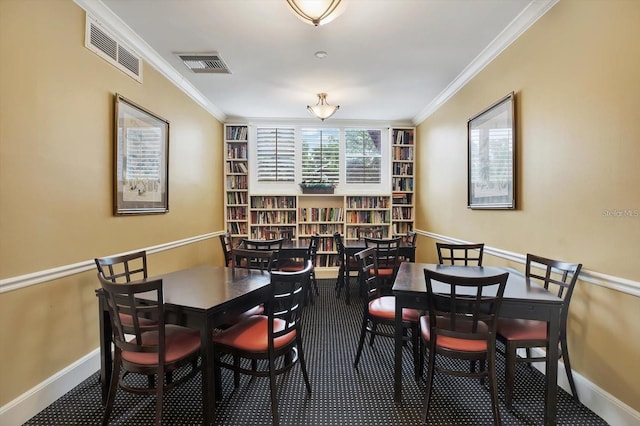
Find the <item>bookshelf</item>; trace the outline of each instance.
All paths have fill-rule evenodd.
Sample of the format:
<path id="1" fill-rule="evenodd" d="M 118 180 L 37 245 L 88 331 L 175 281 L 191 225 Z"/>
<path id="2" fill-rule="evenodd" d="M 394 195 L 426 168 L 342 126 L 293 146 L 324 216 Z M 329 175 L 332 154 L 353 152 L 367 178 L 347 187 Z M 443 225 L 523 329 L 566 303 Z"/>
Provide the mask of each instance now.
<path id="1" fill-rule="evenodd" d="M 329 268 L 334 268 L 337 273 L 337 251 L 333 235 L 335 232 L 344 233 L 344 196 L 308 195 L 302 195 L 298 197 L 298 239 L 308 245 L 311 235 L 318 233 L 320 238 L 317 254 L 316 263 L 316 267 L 325 269 L 325 273 L 333 270 Z"/>
<path id="2" fill-rule="evenodd" d="M 372 196 L 362 195 L 360 196 L 346 196 L 344 204 L 345 206 L 345 240 L 354 240 L 370 236 L 374 236 L 374 230 L 380 229 L 382 238 L 388 238 L 390 234 L 391 216 L 391 201 L 389 196 Z"/>
<path id="3" fill-rule="evenodd" d="M 224 143 L 226 155 L 225 160 L 224 176 L 225 188 L 225 228 L 231 234 L 234 239 L 244 238 L 248 237 L 249 228 L 248 203 L 249 196 L 248 183 L 248 126 L 244 125 L 225 125 L 224 132 Z"/>
<path id="4" fill-rule="evenodd" d="M 415 128 L 393 128 L 391 134 L 392 170 L 392 187 L 391 236 L 406 236 L 407 232 L 414 229 L 414 188 Z"/>
<path id="5" fill-rule="evenodd" d="M 272 238 L 267 234 L 267 230 L 285 230 L 289 231 L 295 240 L 297 235 L 296 229 L 297 227 L 297 196 L 275 195 L 261 195 L 259 196 L 250 196 L 250 239 L 268 239 Z"/>

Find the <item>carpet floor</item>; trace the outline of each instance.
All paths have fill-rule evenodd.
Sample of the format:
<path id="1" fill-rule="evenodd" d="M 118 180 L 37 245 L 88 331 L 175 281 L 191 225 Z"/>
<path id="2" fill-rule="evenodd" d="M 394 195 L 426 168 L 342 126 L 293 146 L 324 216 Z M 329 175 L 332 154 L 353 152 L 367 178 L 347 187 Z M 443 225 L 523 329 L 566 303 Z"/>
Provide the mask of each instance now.
<path id="1" fill-rule="evenodd" d="M 395 404 L 393 396 L 393 339 L 378 338 L 373 347 L 365 345 L 358 369 L 353 367 L 363 310 L 363 298 L 352 295 L 351 305 L 347 306 L 342 298 L 337 300 L 333 280 L 319 280 L 320 295 L 313 305 L 307 306 L 304 316 L 304 351 L 313 392 L 308 397 L 299 365 L 278 378 L 279 407 L 281 424 L 294 426 L 309 425 L 327 426 L 334 425 L 420 425 L 425 383 L 414 379 L 411 348 L 406 346 L 403 356 L 403 399 L 401 404 Z M 428 421 L 429 425 L 479 425 L 492 424 L 489 391 L 479 380 L 447 376 L 436 372 Z M 271 416 L 268 378 L 241 378 L 240 386 L 234 390 L 231 372 L 223 371 L 222 399 L 216 408 L 215 425 L 271 425 Z M 55 425 L 99 425 L 103 413 L 97 372 L 27 422 L 28 426 Z M 538 371 L 519 363 L 512 409 L 508 410 L 501 400 L 500 410 L 503 425 L 543 425 L 544 376 Z M 202 423 L 200 374 L 168 392 L 165 399 L 164 425 L 198 425 Z M 147 425 L 153 423 L 155 412 L 155 397 L 131 395 L 119 389 L 110 421 L 112 425 Z M 604 421 L 561 389 L 558 393 L 558 425 L 607 425 Z M 497 370 L 500 399 L 504 397 L 504 358 L 498 354 Z"/>

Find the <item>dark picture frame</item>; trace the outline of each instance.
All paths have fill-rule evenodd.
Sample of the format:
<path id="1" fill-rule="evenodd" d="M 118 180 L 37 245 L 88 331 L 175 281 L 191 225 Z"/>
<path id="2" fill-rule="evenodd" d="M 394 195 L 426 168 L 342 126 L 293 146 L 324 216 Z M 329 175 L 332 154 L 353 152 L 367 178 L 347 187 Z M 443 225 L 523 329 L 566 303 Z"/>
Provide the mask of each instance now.
<path id="1" fill-rule="evenodd" d="M 115 94 L 114 145 L 114 215 L 149 214 L 168 213 L 169 173 L 169 122 L 157 115 L 118 94 Z"/>
<path id="2" fill-rule="evenodd" d="M 515 172 L 516 147 L 515 93 L 512 92 L 469 119 L 467 124 L 468 150 L 468 191 L 467 206 L 471 209 L 516 209 Z"/>

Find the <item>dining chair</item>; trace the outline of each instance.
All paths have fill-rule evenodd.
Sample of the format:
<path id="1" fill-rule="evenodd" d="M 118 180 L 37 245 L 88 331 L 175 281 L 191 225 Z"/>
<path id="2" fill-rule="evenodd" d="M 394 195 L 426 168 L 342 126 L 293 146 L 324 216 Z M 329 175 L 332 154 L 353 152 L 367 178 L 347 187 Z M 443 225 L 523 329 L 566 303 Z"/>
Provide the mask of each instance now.
<path id="1" fill-rule="evenodd" d="M 496 347 L 496 321 L 509 273 L 486 277 L 470 277 L 454 276 L 424 269 L 427 292 L 427 302 L 424 310 L 429 313 L 420 318 L 420 332 L 423 340 L 422 353 L 428 348 L 427 375 L 423 414 L 423 422 L 427 424 L 430 401 L 433 385 L 434 371 L 460 377 L 488 379 L 494 420 L 494 424 L 501 425 L 498 398 L 498 392 L 495 369 Z M 456 369 L 436 362 L 437 356 L 446 358 L 480 362 L 480 371 Z"/>
<path id="2" fill-rule="evenodd" d="M 376 249 L 377 263 L 377 269 L 376 273 L 379 277 L 385 293 L 390 294 L 392 285 L 397 273 L 400 263 L 399 254 L 399 250 L 401 242 L 401 237 L 397 237 L 384 239 L 371 238 L 365 237 L 364 241 L 367 248 L 372 247 Z"/>
<path id="3" fill-rule="evenodd" d="M 482 266 L 484 246 L 484 243 L 470 244 L 456 244 L 440 243 L 436 242 L 436 246 L 439 264 L 461 265 L 468 266 Z"/>
<path id="4" fill-rule="evenodd" d="M 231 251 L 233 247 L 233 241 L 230 232 L 226 232 L 223 234 L 219 235 L 220 240 L 222 247 L 223 253 L 225 257 L 225 264 L 228 268 L 232 266 Z"/>
<path id="5" fill-rule="evenodd" d="M 264 315 L 256 315 L 227 329 L 213 335 L 217 377 L 221 376 L 220 368 L 225 368 L 234 371 L 234 386 L 238 388 L 241 374 L 257 377 L 270 377 L 270 386 L 272 421 L 273 425 L 279 425 L 279 418 L 276 376 L 289 371 L 299 360 L 308 396 L 312 393 L 304 357 L 301 320 L 304 291 L 308 284 L 312 267 L 310 260 L 302 271 L 290 272 L 273 271 L 271 275 L 270 296 L 265 305 L 266 311 Z M 266 360 L 267 368 L 255 369 L 255 360 Z M 242 365 L 241 359 L 252 359 L 252 368 L 248 369 Z M 260 363 L 261 368 L 266 363 Z M 223 355 L 231 355 L 230 358 Z"/>
<path id="6" fill-rule="evenodd" d="M 364 307 L 358 347 L 353 367 L 358 367 L 367 333 L 370 335 L 370 346 L 373 346 L 375 336 L 381 336 L 395 338 L 395 295 L 386 295 L 381 286 L 380 276 L 377 272 L 378 268 L 377 253 L 375 246 L 357 252 L 354 256 L 358 264 L 359 279 L 362 287 L 367 289 L 367 302 Z M 419 335 L 418 322 L 422 311 L 406 308 L 402 311 L 402 323 L 404 340 L 408 340 L 407 335 L 411 341 L 414 359 L 414 369 L 416 380 L 420 375 L 419 365 L 420 365 Z M 410 335 L 406 332 L 410 330 Z"/>
<path id="7" fill-rule="evenodd" d="M 407 262 L 415 262 L 415 249 L 417 246 L 417 238 L 418 234 L 415 231 L 409 230 L 405 236 L 401 237 L 405 245 L 414 249 L 411 255 L 407 254 L 399 255 L 399 261 L 402 262 L 406 261 Z"/>
<path id="8" fill-rule="evenodd" d="M 358 270 L 358 263 L 353 256 L 348 255 L 344 243 L 342 235 L 338 232 L 334 233 L 334 240 L 337 251 L 337 263 L 339 268 L 335 286 L 336 293 L 336 297 L 339 298 L 342 289 L 345 288 L 345 291 L 348 295 L 351 278 L 351 273 Z M 349 302 L 349 296 L 345 299 Z"/>
<path id="9" fill-rule="evenodd" d="M 273 261 L 271 267 L 272 269 L 276 267 L 278 260 L 278 256 L 284 242 L 284 238 L 277 238 L 275 239 L 268 239 L 264 240 L 258 239 L 242 239 L 241 242 L 240 247 L 247 249 L 254 250 L 273 251 Z"/>
<path id="10" fill-rule="evenodd" d="M 113 369 L 102 424 L 107 425 L 112 411 L 118 387 L 126 391 L 137 394 L 156 394 L 156 408 L 155 425 L 162 425 L 163 401 L 166 391 L 194 377 L 198 372 L 197 362 L 200 352 L 200 338 L 199 331 L 176 325 L 165 324 L 162 279 L 135 281 L 124 283 L 115 283 L 99 272 L 97 275 L 105 295 L 114 336 L 114 348 Z M 155 377 L 154 386 L 145 388 L 136 386 L 134 382 L 125 379 L 131 372 Z M 165 375 L 189 363 L 192 369 L 177 380 L 164 381 Z M 131 323 L 120 320 L 125 315 L 132 319 Z M 137 296 L 145 292 L 144 304 Z M 150 323 L 139 320 L 147 317 L 154 320 Z M 153 300 L 149 300 L 149 295 L 154 295 Z"/>
<path id="11" fill-rule="evenodd" d="M 319 234 L 315 234 L 310 237 L 308 248 L 291 248 L 281 251 L 278 261 L 277 269 L 284 272 L 294 272 L 304 269 L 308 260 L 312 262 L 312 269 L 309 286 L 305 293 L 305 302 L 313 303 L 314 290 L 316 296 L 319 296 L 319 291 L 315 274 L 315 270 L 318 246 L 320 238 Z"/>
<path id="12" fill-rule="evenodd" d="M 525 271 L 525 276 L 531 281 L 539 284 L 563 299 L 559 328 L 559 357 L 563 359 L 565 370 L 572 394 L 575 399 L 579 400 L 573 377 L 569 355 L 567 337 L 567 322 L 570 302 L 582 265 L 574 263 L 568 263 L 527 253 Z M 547 323 L 542 321 L 504 318 L 498 320 L 497 331 L 497 339 L 505 344 L 506 367 L 505 372 L 505 404 L 511 408 L 515 378 L 516 362 L 522 362 L 548 362 L 546 350 L 544 356 L 532 357 L 531 348 L 541 347 L 546 348 L 548 343 Z M 526 357 L 517 356 L 517 348 L 526 348 Z M 533 270 L 540 267 L 542 272 L 538 273 Z"/>

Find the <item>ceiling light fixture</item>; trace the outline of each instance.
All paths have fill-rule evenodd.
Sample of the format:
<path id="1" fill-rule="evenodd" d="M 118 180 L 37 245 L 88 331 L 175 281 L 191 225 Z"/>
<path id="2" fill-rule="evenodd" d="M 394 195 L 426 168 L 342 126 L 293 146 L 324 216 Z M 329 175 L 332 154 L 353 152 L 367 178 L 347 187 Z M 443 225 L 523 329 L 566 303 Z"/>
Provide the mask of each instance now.
<path id="1" fill-rule="evenodd" d="M 337 105 L 333 106 L 328 104 L 326 100 L 327 93 L 318 93 L 318 103 L 313 106 L 307 106 L 307 109 L 315 116 L 323 121 L 331 116 L 341 107 Z"/>
<path id="2" fill-rule="evenodd" d="M 335 19 L 342 11 L 343 7 L 339 7 L 342 0 L 286 0 L 299 19 L 306 23 L 316 26 L 323 25 Z"/>

